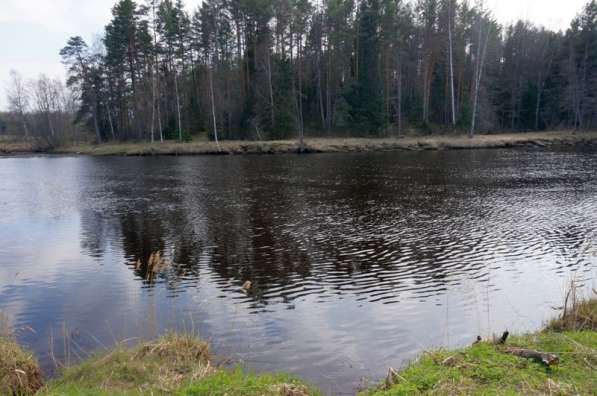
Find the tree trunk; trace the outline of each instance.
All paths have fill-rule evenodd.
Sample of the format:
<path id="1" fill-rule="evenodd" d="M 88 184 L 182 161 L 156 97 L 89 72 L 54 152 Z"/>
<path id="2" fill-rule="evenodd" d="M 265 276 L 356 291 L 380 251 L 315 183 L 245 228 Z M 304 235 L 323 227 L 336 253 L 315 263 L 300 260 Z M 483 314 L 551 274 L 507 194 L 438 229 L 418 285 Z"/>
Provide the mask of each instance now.
<path id="1" fill-rule="evenodd" d="M 452 125 L 456 127 L 456 117 L 455 98 L 454 79 L 453 56 L 453 44 L 452 21 L 452 0 L 449 0 L 448 30 L 449 42 L 449 58 L 450 78 L 451 100 L 452 121 Z"/>
<path id="2" fill-rule="evenodd" d="M 182 134 L 181 117 L 180 98 L 179 96 L 177 72 L 175 70 L 174 73 L 174 81 L 176 100 L 177 109 L 178 129 L 179 141 L 182 141 Z"/>
<path id="3" fill-rule="evenodd" d="M 209 77 L 210 94 L 211 102 L 211 111 L 212 115 L 213 127 L 214 139 L 219 150 L 219 143 L 217 125 L 217 121 L 215 103 L 215 98 L 213 80 L 213 76 L 212 69 L 208 64 L 209 72 L 208 71 Z"/>
<path id="4" fill-rule="evenodd" d="M 25 113 L 21 111 L 21 114 L 20 114 L 24 132 L 25 132 L 25 137 L 28 138 L 29 136 L 29 130 L 27 124 Z"/>
<path id="5" fill-rule="evenodd" d="M 397 119 L 398 135 L 401 136 L 402 132 L 402 76 L 401 65 L 399 65 L 397 69 L 397 108 L 396 113 L 397 111 Z"/>
<path id="6" fill-rule="evenodd" d="M 104 101 L 104 105 L 107 113 L 111 134 L 113 140 L 116 140 L 116 138 L 112 120 L 110 109 L 107 103 L 105 102 Z"/>
<path id="7" fill-rule="evenodd" d="M 479 24 L 479 38 L 477 56 L 478 56 L 477 63 L 477 67 L 473 107 L 473 111 L 471 123 L 471 128 L 469 132 L 469 138 L 473 138 L 475 133 L 476 122 L 478 103 L 479 92 L 483 69 L 489 38 L 490 32 L 488 28 L 488 32 L 487 30 L 485 41 L 483 45 L 483 49 L 481 51 L 482 29 L 482 22 L 480 19 Z"/>
<path id="8" fill-rule="evenodd" d="M 320 115 L 323 129 L 326 125 L 325 110 L 324 105 L 322 87 L 321 64 L 321 37 L 317 44 L 318 46 L 316 52 L 316 61 L 317 75 L 316 73 L 318 95 Z"/>
<path id="9" fill-rule="evenodd" d="M 296 58 L 297 67 L 298 93 L 295 93 L 297 113 L 297 122 L 299 138 L 299 152 L 303 153 L 304 149 L 304 132 L 302 110 L 302 78 L 301 55 L 301 42 L 300 37 L 297 41 L 297 60 Z"/>
<path id="10" fill-rule="evenodd" d="M 327 65 L 326 88 L 326 107 L 327 111 L 326 118 L 326 129 L 329 134 L 332 126 L 333 113 L 332 108 L 331 88 L 332 66 L 331 45 L 328 44 L 328 49 L 327 47 L 328 55 Z"/>
<path id="11" fill-rule="evenodd" d="M 270 107 L 271 124 L 272 128 L 275 128 L 275 107 L 273 89 L 272 75 L 271 64 L 271 56 L 269 48 L 268 47 L 267 62 L 267 70 L 269 87 Z"/>
<path id="12" fill-rule="evenodd" d="M 540 114 L 540 110 L 543 91 L 544 91 L 545 81 L 543 74 L 544 73 L 540 73 L 538 78 L 537 87 L 537 98 L 535 112 L 535 130 L 539 130 Z M 549 75 L 553 61 L 553 57 L 550 56 L 547 68 L 544 75 Z"/>

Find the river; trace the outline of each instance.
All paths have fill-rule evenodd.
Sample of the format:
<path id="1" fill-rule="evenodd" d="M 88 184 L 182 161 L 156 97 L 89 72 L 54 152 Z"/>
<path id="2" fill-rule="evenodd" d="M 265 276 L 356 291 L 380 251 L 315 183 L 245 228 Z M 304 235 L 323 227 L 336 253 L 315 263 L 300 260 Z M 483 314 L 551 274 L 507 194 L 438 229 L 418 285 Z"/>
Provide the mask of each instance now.
<path id="1" fill-rule="evenodd" d="M 308 380 L 330 395 L 353 394 L 362 385 L 382 379 L 390 366 L 399 368 L 428 348 L 466 346 L 478 335 L 536 330 L 555 313 L 570 280 L 595 288 L 597 269 L 597 152 L 577 150 L 520 150 L 501 150 L 213 157 L 168 157 L 122 158 L 36 156 L 0 158 L 0 310 L 12 320 L 22 342 L 36 353 L 46 371 L 52 373 L 52 359 L 75 360 L 120 341 L 156 337 L 168 329 L 195 331 L 212 343 L 214 354 L 257 371 L 286 371 Z M 166 263 L 154 273 L 148 265 L 151 254 L 160 251 Z M 253 286 L 247 293 L 241 286 L 249 279 Z"/>

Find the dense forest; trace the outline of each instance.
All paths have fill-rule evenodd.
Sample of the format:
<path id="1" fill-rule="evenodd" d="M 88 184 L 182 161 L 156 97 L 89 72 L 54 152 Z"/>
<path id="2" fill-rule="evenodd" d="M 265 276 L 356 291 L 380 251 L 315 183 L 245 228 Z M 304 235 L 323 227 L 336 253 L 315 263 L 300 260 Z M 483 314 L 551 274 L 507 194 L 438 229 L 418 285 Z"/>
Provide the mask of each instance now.
<path id="1" fill-rule="evenodd" d="M 98 143 L 110 140 L 188 140 L 194 135 L 207 135 L 212 139 L 276 139 L 309 136 L 397 136 L 412 132 L 457 131 L 521 131 L 566 128 L 584 129 L 597 127 L 597 1 L 590 1 L 564 32 L 554 32 L 525 21 L 502 27 L 482 4 L 453 0 L 205 0 L 192 14 L 187 12 L 182 0 L 119 0 L 114 6 L 102 39 L 88 44 L 79 36 L 71 37 L 59 54 L 68 70 L 67 84 L 42 76 L 34 82 L 24 82 L 17 72 L 12 73 L 8 98 L 10 109 L 4 122 L 23 135 L 36 134 L 58 139 L 62 133 L 72 137 L 83 127 Z"/>

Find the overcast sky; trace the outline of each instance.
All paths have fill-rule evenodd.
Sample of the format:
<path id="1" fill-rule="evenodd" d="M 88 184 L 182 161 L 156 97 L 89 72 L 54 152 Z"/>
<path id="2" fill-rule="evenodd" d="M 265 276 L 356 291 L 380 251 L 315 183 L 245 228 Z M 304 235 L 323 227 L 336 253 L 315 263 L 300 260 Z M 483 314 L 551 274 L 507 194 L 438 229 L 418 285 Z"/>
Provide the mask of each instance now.
<path id="1" fill-rule="evenodd" d="M 71 35 L 81 35 L 90 43 L 99 36 L 110 18 L 110 10 L 116 0 L 0 0 L 2 4 L 0 14 L 0 109 L 4 109 L 6 104 L 5 95 L 9 71 L 16 68 L 25 78 L 33 78 L 42 73 L 52 76 L 64 77 L 64 71 L 58 53 Z M 505 23 L 521 18 L 530 20 L 553 29 L 565 29 L 571 20 L 581 9 L 586 0 L 487 0 L 486 3 L 500 21 Z M 202 0 L 186 0 L 187 8 L 192 11 Z"/>

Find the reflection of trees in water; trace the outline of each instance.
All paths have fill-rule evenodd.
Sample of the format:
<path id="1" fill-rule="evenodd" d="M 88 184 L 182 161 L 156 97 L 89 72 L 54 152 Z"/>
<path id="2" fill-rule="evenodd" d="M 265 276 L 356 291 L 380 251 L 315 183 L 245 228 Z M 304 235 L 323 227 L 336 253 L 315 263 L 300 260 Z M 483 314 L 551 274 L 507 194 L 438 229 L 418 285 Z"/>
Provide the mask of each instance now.
<path id="1" fill-rule="evenodd" d="M 246 280 L 252 280 L 254 290 L 250 295 L 264 303 L 264 295 L 270 288 L 293 284 L 293 280 L 310 276 L 311 264 L 306 251 L 302 250 L 298 244 L 281 232 L 284 224 L 294 219 L 292 199 L 286 184 L 279 181 L 269 185 L 265 179 L 263 185 L 251 185 L 259 176 L 249 170 L 248 174 L 237 173 L 233 180 L 225 180 L 228 182 L 239 183 L 234 195 L 229 196 L 228 204 L 217 207 L 211 207 L 207 214 L 207 225 L 210 241 L 215 246 L 210 267 L 219 277 L 240 285 Z"/>
<path id="2" fill-rule="evenodd" d="M 111 237 L 115 246 L 122 246 L 123 261 L 149 286 L 158 281 L 173 289 L 181 287 L 182 281 L 197 280 L 203 270 L 217 276 L 216 286 L 225 292 L 241 293 L 240 284 L 251 279 L 255 290 L 248 295 L 262 303 L 277 298 L 289 301 L 309 293 L 348 293 L 373 297 L 386 292 L 400 293 L 403 289 L 442 292 L 457 272 L 473 279 L 483 278 L 487 271 L 484 263 L 460 263 L 439 259 L 451 245 L 460 243 L 462 248 L 471 250 L 478 241 L 468 240 L 460 227 L 466 218 L 465 213 L 471 210 L 465 201 L 458 205 L 453 204 L 454 185 L 449 185 L 450 176 L 446 169 L 434 167 L 432 160 L 423 171 L 395 166 L 384 172 L 376 168 L 380 163 L 349 164 L 355 157 L 321 156 L 313 167 L 301 161 L 301 166 L 296 166 L 294 157 L 253 160 L 248 167 L 245 158 L 200 170 L 200 179 L 192 168 L 168 179 L 168 189 L 155 191 L 151 183 L 145 181 L 136 192 L 128 188 L 110 191 L 116 197 L 112 202 L 125 202 L 120 207 L 108 208 L 102 216 L 93 211 L 82 216 L 84 251 L 101 255 L 102 249 L 86 246 L 105 246 Z M 160 251 L 171 264 L 154 276 L 150 273 L 150 256 Z M 147 198 L 130 201 L 130 195 Z M 453 226 L 454 233 L 445 230 Z M 415 172 L 424 172 L 419 178 Z"/>
<path id="3" fill-rule="evenodd" d="M 80 217 L 81 231 L 81 250 L 86 254 L 95 258 L 101 258 L 107 250 L 110 239 L 120 235 L 120 228 L 109 222 L 102 213 L 91 210 L 83 210 Z"/>

